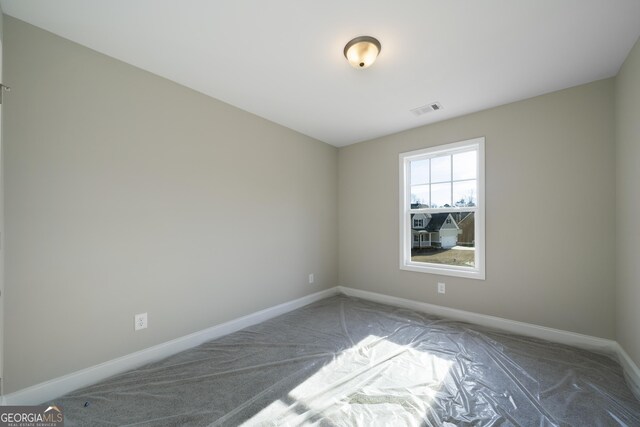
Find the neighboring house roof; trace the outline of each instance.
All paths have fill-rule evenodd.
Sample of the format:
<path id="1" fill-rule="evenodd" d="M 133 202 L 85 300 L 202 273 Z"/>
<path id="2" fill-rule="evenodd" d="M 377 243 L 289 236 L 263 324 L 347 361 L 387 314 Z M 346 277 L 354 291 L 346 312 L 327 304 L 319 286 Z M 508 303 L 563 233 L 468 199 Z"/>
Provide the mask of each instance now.
<path id="1" fill-rule="evenodd" d="M 412 215 L 412 219 L 424 219 L 426 226 L 422 227 L 416 227 L 412 225 L 412 229 L 415 231 L 439 232 L 444 224 L 448 216 L 451 215 L 455 228 L 460 228 L 463 222 L 472 221 L 474 217 L 473 212 L 464 212 L 460 213 L 448 213 L 418 214 Z M 415 218 L 420 214 L 421 218 Z"/>
<path id="2" fill-rule="evenodd" d="M 445 221 L 450 214 L 448 213 L 434 213 L 436 214 L 431 214 L 431 219 L 429 222 L 427 226 L 427 231 L 434 232 L 440 231 L 440 230 L 445 222 Z"/>

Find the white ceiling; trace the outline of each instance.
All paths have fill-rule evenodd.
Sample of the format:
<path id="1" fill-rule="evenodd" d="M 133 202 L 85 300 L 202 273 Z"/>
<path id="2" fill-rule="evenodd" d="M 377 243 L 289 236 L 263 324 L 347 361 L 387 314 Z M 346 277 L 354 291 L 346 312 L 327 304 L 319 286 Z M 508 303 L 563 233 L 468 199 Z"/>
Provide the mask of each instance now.
<path id="1" fill-rule="evenodd" d="M 615 75 L 640 34 L 640 0 L 321 0 L 0 0 L 3 12 L 96 50 L 333 145 L 342 146 Z M 383 48 L 376 64 L 365 70 L 352 69 L 343 56 L 343 47 L 351 38 L 367 34 L 379 39 Z M 438 100 L 444 109 L 417 118 L 408 110 Z"/>

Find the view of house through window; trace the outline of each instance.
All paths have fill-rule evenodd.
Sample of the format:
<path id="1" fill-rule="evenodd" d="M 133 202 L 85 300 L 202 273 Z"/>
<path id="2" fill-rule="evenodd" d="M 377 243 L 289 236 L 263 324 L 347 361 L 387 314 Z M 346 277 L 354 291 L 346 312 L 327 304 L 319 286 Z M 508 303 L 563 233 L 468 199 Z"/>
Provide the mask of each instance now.
<path id="1" fill-rule="evenodd" d="M 479 249 L 479 238 L 482 233 L 481 208 L 480 195 L 482 191 L 483 145 L 483 137 L 478 139 L 401 154 L 401 180 L 404 184 L 401 212 L 402 217 L 401 232 L 401 268 L 413 270 L 431 272 L 430 268 L 437 267 L 437 273 L 471 277 L 484 275 L 483 270 L 479 263 L 483 256 Z"/>
<path id="2" fill-rule="evenodd" d="M 412 214 L 414 225 L 411 230 L 413 241 L 411 251 L 411 260 L 416 262 L 444 264 L 475 267 L 475 231 L 474 212 L 446 212 L 430 214 L 423 213 L 417 214 Z M 418 226 L 415 218 L 423 217 Z"/>

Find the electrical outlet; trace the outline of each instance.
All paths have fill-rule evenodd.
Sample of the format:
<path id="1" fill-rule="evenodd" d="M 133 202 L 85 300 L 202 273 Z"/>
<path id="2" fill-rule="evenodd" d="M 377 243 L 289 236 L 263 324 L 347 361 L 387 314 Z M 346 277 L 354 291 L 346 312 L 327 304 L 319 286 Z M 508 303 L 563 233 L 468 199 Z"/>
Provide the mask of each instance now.
<path id="1" fill-rule="evenodd" d="M 310 275 L 309 273 L 308 280 L 309 284 L 313 284 L 314 282 L 314 275 L 312 272 Z"/>
<path id="2" fill-rule="evenodd" d="M 148 322 L 147 317 L 147 313 L 143 313 L 139 314 L 134 315 L 134 325 L 135 331 L 136 331 L 147 328 Z"/>
<path id="3" fill-rule="evenodd" d="M 445 288 L 445 283 L 443 282 L 438 282 L 438 293 L 445 294 L 446 289 Z"/>

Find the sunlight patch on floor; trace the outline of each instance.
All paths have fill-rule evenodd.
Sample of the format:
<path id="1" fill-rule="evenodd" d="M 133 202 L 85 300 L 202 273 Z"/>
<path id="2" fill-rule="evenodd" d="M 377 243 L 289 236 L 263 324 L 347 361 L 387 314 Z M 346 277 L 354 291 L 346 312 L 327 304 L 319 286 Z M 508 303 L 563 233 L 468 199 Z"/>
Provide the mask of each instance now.
<path id="1" fill-rule="evenodd" d="M 290 402 L 276 401 L 247 421 L 244 425 L 285 425 L 313 424 L 321 419 L 327 420 L 336 425 L 420 425 L 434 398 L 447 376 L 452 362 L 430 353 L 417 350 L 407 345 L 400 345 L 382 337 L 370 335 L 351 348 L 339 354 L 334 360 L 291 391 L 288 396 Z"/>

